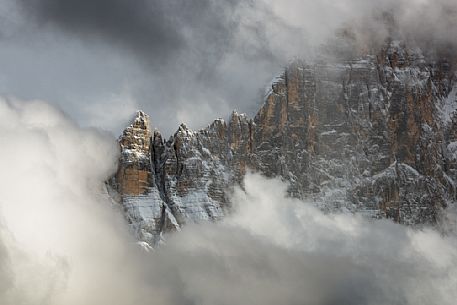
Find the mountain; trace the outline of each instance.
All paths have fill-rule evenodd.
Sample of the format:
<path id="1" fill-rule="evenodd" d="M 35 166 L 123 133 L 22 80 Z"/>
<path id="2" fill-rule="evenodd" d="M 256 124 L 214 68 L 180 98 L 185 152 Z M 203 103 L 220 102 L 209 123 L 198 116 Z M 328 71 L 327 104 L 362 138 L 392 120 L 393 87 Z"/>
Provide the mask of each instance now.
<path id="1" fill-rule="evenodd" d="M 188 222 L 218 221 L 230 210 L 229 191 L 236 185 L 242 186 L 243 177 L 249 167 L 270 177 L 279 176 L 290 184 L 289 192 L 291 196 L 308 200 L 325 211 L 341 211 L 364 214 L 376 218 L 386 217 L 407 225 L 435 224 L 439 221 L 443 209 L 456 199 L 457 163 L 457 78 L 451 61 L 424 55 L 420 49 L 407 47 L 399 42 L 390 42 L 379 52 L 352 60 L 345 60 L 338 63 L 321 61 L 310 63 L 295 60 L 273 82 L 263 105 L 254 118 L 233 112 L 228 122 L 218 119 L 202 130 L 192 132 L 184 123 L 169 140 L 164 140 L 159 131 L 151 129 L 149 116 L 140 111 L 119 139 L 121 154 L 118 171 L 111 183 L 118 192 L 128 220 L 138 238 L 152 245 L 159 244 L 163 232 L 177 231 Z"/>

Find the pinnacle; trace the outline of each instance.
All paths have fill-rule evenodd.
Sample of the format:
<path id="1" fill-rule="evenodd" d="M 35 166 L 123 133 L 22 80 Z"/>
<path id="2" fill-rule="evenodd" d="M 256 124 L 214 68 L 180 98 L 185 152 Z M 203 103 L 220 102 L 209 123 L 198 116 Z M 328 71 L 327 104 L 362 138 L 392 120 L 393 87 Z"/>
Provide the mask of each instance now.
<path id="1" fill-rule="evenodd" d="M 131 122 L 131 125 L 129 126 L 133 126 L 138 127 L 142 129 L 150 129 L 149 122 L 149 115 L 147 115 L 144 111 L 140 110 L 137 110 Z"/>
<path id="2" fill-rule="evenodd" d="M 179 129 L 185 131 L 189 129 L 187 125 L 185 123 L 181 123 L 179 127 Z"/>
<path id="3" fill-rule="evenodd" d="M 145 112 L 141 110 L 137 110 L 135 116 L 136 117 L 149 117 Z"/>

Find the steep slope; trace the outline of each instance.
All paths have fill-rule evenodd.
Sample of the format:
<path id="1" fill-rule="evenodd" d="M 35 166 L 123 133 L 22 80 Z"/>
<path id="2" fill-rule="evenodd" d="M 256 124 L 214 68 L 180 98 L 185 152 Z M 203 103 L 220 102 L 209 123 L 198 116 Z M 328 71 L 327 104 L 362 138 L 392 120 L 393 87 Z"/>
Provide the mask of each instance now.
<path id="1" fill-rule="evenodd" d="M 121 151 L 121 157 L 119 164 L 118 171 L 112 182 L 120 194 L 120 198 L 124 209 L 125 214 L 133 232 L 138 239 L 146 242 L 152 245 L 157 245 L 161 239 L 161 233 L 165 231 L 178 230 L 179 226 L 173 214 L 167 205 L 164 197 L 157 180 L 155 173 L 155 164 L 151 158 L 152 140 L 152 134 L 149 125 L 149 116 L 140 111 L 138 111 L 131 125 L 126 128 L 119 140 Z"/>
<path id="2" fill-rule="evenodd" d="M 453 76 L 449 70 L 449 62 L 427 62 L 419 50 L 409 50 L 393 42 L 377 56 L 371 56 L 338 65 L 293 63 L 274 87 L 271 94 L 255 119 L 257 125 L 255 137 L 260 169 L 271 176 L 279 174 L 291 181 L 291 194 L 298 197 L 311 197 L 324 208 L 343 207 L 353 211 L 365 211 L 371 215 L 392 217 L 398 222 L 412 224 L 435 222 L 440 208 L 446 206 L 446 201 L 455 197 L 453 182 L 455 177 L 449 169 L 445 144 L 449 129 L 441 118 L 442 101 L 447 99 L 447 112 L 452 118 L 456 99 L 452 98 Z M 281 164 L 273 165 L 275 160 L 280 160 Z"/>
<path id="3" fill-rule="evenodd" d="M 457 149 L 457 88 L 451 64 L 445 60 L 437 61 L 428 60 L 418 49 L 409 49 L 396 42 L 392 42 L 378 54 L 336 64 L 293 62 L 274 82 L 265 102 L 253 120 L 233 111 L 228 123 L 220 118 L 201 131 L 191 131 L 183 124 L 168 141 L 164 141 L 159 131 L 150 131 L 148 116 L 140 111 L 120 139 L 122 157 L 115 181 L 127 216 L 139 238 L 153 244 L 159 242 L 162 231 L 177 230 L 185 223 L 206 220 L 214 221 L 224 217 L 229 207 L 228 192 L 233 186 L 242 183 L 242 178 L 248 167 L 270 176 L 279 176 L 290 183 L 289 195 L 309 200 L 324 210 L 340 210 L 366 214 L 373 217 L 387 217 L 406 224 L 437 223 L 441 210 L 457 198 L 455 192 Z"/>

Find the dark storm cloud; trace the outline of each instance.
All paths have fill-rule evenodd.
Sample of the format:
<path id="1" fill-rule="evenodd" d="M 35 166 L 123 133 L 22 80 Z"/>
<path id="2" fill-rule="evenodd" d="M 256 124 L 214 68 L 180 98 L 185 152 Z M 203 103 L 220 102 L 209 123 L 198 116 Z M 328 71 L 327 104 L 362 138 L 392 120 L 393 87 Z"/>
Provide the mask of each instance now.
<path id="1" fill-rule="evenodd" d="M 83 36 L 87 36 L 99 39 L 106 39 L 139 52 L 150 53 L 152 58 L 158 57 L 162 58 L 172 50 L 178 47 L 183 43 L 181 35 L 172 26 L 171 22 L 164 13 L 162 2 L 158 1 L 149 6 L 150 1 L 140 0 L 136 1 L 110 0 L 84 0 L 80 1 L 68 0 L 40 0 L 32 2 L 28 1 L 23 3 L 29 12 L 41 22 L 49 23 L 67 31 Z"/>
<path id="2" fill-rule="evenodd" d="M 182 121 L 195 129 L 203 127 L 218 117 L 225 117 L 234 109 L 254 116 L 263 101 L 265 89 L 273 77 L 281 72 L 290 60 L 297 57 L 312 61 L 316 54 L 323 54 L 321 47 L 325 45 L 328 55 L 326 60 L 334 60 L 339 51 L 347 58 L 359 55 L 374 46 L 382 46 L 386 38 L 391 37 L 437 52 L 439 56 L 455 53 L 457 37 L 457 2 L 449 0 L 342 0 L 338 1 L 290 0 L 279 1 L 275 0 L 92 0 L 0 0 L 0 31 L 3 35 L 0 44 L 0 94 L 16 96 L 25 99 L 42 99 L 58 105 L 82 124 L 100 126 L 119 133 L 136 109 L 142 109 L 151 115 L 153 125 L 169 136 Z M 18 8 L 15 13 L 10 7 Z"/>
<path id="3" fill-rule="evenodd" d="M 193 52 L 189 47 L 196 47 L 192 39 L 205 40 L 206 45 L 201 45 L 198 51 L 204 53 L 208 61 L 212 60 L 216 54 L 220 54 L 223 49 L 228 46 L 237 23 L 234 19 L 233 12 L 240 0 L 224 0 L 220 1 L 204 0 L 170 0 L 166 1 L 156 0 L 139 0 L 135 1 L 123 0 L 43 0 L 29 1 L 21 0 L 22 5 L 26 12 L 36 21 L 43 25 L 50 25 L 84 39 L 90 38 L 106 41 L 125 48 L 140 57 L 141 61 L 158 65 L 163 65 L 171 60 L 181 51 Z"/>
<path id="4" fill-rule="evenodd" d="M 16 77 L 29 85 L 14 90 L 2 91 L 28 99 L 35 98 L 58 101 L 62 108 L 81 122 L 105 127 L 117 132 L 136 108 L 140 108 L 152 115 L 153 124 L 167 134 L 173 133 L 182 121 L 194 128 L 204 127 L 214 118 L 228 115 L 234 108 L 255 113 L 262 98 L 261 90 L 284 64 L 284 59 L 272 48 L 269 36 L 268 26 L 287 29 L 287 25 L 260 1 L 222 0 L 141 0 L 137 1 L 117 0 L 78 1 L 74 0 L 19 0 L 19 6 L 24 28 L 31 32 L 26 44 L 33 44 L 34 54 L 42 54 L 39 62 L 29 61 L 30 55 L 23 55 L 24 47 L 8 52 L 26 72 Z M 67 54 L 77 40 L 85 47 L 76 48 L 69 57 L 50 55 L 60 49 Z M 59 68 L 69 63 L 78 67 L 78 72 L 71 75 Z M 18 87 L 18 81 L 10 81 L 13 77 L 7 76 L 4 88 Z M 49 84 L 38 87 L 32 76 L 40 71 L 38 84 L 49 79 Z M 104 124 L 112 117 L 118 120 L 116 126 Z M 16 40 L 25 35 L 23 31 L 15 30 Z M 60 76 L 50 75 L 57 66 Z M 35 41 L 44 41 L 44 47 L 37 47 Z M 108 108 L 121 115 L 106 114 Z M 17 68 L 11 67 L 10 75 L 16 75 Z M 105 83 L 111 83 L 112 89 L 106 88 Z M 12 39 L 11 45 L 19 45 Z M 95 79 L 92 75 L 104 75 Z M 122 107 L 122 99 L 128 106 Z M 50 88 L 52 83 L 59 89 Z M 268 25 L 263 21 L 268 19 Z"/>

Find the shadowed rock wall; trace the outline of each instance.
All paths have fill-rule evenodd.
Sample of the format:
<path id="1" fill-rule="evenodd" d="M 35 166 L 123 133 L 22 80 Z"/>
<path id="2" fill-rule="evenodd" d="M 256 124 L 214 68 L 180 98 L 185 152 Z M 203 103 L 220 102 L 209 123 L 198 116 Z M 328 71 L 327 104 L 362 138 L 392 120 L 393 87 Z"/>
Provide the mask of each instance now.
<path id="1" fill-rule="evenodd" d="M 317 62 L 312 64 L 296 61 L 289 65 L 274 81 L 263 105 L 253 120 L 244 115 L 233 112 L 228 122 L 218 119 L 202 130 L 192 131 L 183 124 L 167 142 L 158 131 L 151 132 L 147 115 L 141 111 L 119 139 L 122 153 L 115 185 L 125 201 L 129 203 L 131 223 L 142 239 L 156 244 L 162 231 L 177 230 L 186 222 L 215 221 L 224 217 L 229 207 L 228 193 L 234 185 L 240 185 L 248 167 L 271 177 L 279 176 L 290 183 L 290 196 L 306 199 L 327 212 L 335 210 L 365 214 L 371 217 L 388 217 L 398 222 L 413 225 L 438 222 L 442 208 L 455 200 L 457 137 L 457 88 L 452 64 L 443 59 L 439 61 L 428 60 L 419 49 L 409 49 L 398 42 L 391 42 L 380 53 L 340 63 Z M 147 198 L 135 206 L 131 198 Z M 139 218 L 143 220 L 139 223 L 134 220 Z"/>

